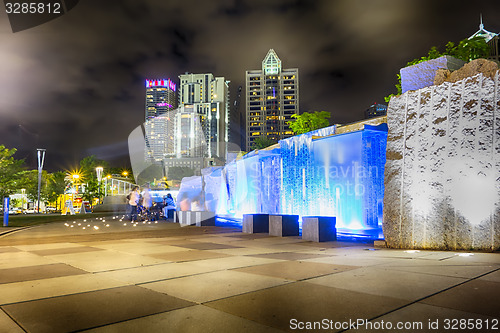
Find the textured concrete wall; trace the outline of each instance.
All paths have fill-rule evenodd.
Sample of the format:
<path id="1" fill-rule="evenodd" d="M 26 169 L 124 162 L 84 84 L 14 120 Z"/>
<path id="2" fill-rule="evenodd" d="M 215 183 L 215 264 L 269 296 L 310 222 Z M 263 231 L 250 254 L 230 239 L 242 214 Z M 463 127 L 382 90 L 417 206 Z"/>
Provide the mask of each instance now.
<path id="1" fill-rule="evenodd" d="M 500 249 L 500 114 L 499 77 L 497 72 L 493 80 L 480 74 L 454 83 L 446 82 L 440 85 L 407 92 L 398 97 L 392 98 L 389 104 L 387 115 L 389 129 L 387 147 L 387 161 L 385 169 L 384 219 L 383 226 L 385 239 L 390 247 L 401 248 L 484 250 Z"/>
<path id="2" fill-rule="evenodd" d="M 450 56 L 444 56 L 434 59 L 407 67 L 402 68 L 400 71 L 402 92 L 404 93 L 410 90 L 417 90 L 426 87 L 432 86 L 434 83 L 435 76 L 438 69 L 446 69 L 452 71 L 459 69 L 465 64 L 465 62 Z"/>

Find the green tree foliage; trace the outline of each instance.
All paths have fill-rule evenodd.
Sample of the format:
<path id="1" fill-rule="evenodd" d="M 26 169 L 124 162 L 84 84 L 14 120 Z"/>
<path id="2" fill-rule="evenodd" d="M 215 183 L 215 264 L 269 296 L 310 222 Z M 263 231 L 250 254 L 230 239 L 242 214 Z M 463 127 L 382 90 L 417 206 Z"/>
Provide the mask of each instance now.
<path id="1" fill-rule="evenodd" d="M 66 186 L 65 178 L 66 176 L 65 172 L 61 171 L 59 171 L 48 175 L 47 190 L 47 196 L 48 202 L 55 202 L 60 194 L 63 194 Z"/>
<path id="2" fill-rule="evenodd" d="M 489 47 L 484 38 L 480 36 L 469 39 L 467 38 L 461 41 L 456 45 L 451 41 L 446 44 L 444 53 L 440 53 L 438 49 L 434 46 L 432 46 L 427 55 L 413 60 L 407 63 L 405 67 L 411 66 L 429 60 L 438 58 L 445 55 L 449 55 L 467 62 L 477 59 L 487 57 L 489 53 Z M 401 86 L 401 76 L 397 73 L 398 82 L 396 85 L 397 92 L 384 98 L 385 102 L 389 102 L 392 97 L 402 93 Z"/>
<path id="3" fill-rule="evenodd" d="M 305 112 L 300 115 L 291 115 L 296 120 L 287 122 L 292 130 L 296 134 L 301 134 L 316 130 L 322 128 L 329 126 L 329 122 L 328 118 L 332 117 L 330 113 L 325 111 L 314 111 L 313 113 L 309 112 Z"/>
<path id="4" fill-rule="evenodd" d="M 21 174 L 22 179 L 19 183 L 18 189 L 25 188 L 28 199 L 36 203 L 38 199 L 38 170 L 34 170 L 30 170 L 22 171 Z M 48 178 L 48 173 L 44 170 L 42 170 L 41 184 L 40 193 L 40 202 L 48 202 L 47 182 Z"/>
<path id="5" fill-rule="evenodd" d="M 274 144 L 276 144 L 276 141 L 270 139 L 264 136 L 260 136 L 262 137 L 257 137 L 254 141 L 251 147 L 252 150 L 259 149 L 263 149 L 268 147 Z"/>
<path id="6" fill-rule="evenodd" d="M 102 167 L 107 170 L 109 166 L 108 162 L 107 162 L 103 160 L 97 159 L 95 155 L 91 155 L 84 158 L 80 161 L 80 169 L 83 177 L 83 181 L 87 182 L 88 181 L 92 179 L 98 180 L 97 179 L 96 168 L 98 167 Z"/>
<path id="7" fill-rule="evenodd" d="M 12 156 L 16 153 L 16 149 L 7 149 L 4 145 L 0 145 L 0 199 L 3 203 L 3 198 L 15 192 L 19 187 L 19 182 L 21 178 L 21 173 L 24 168 L 24 160 L 17 160 Z"/>

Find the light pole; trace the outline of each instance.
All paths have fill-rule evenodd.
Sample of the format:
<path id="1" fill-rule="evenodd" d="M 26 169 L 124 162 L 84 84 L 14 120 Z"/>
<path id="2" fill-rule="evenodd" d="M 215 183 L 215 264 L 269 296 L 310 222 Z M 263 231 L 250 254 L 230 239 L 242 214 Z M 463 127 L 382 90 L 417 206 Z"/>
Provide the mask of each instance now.
<path id="1" fill-rule="evenodd" d="M 103 167 L 96 167 L 96 171 L 98 182 L 98 193 L 99 203 L 101 203 L 100 196 L 101 189 L 102 175 L 103 171 Z"/>
<path id="2" fill-rule="evenodd" d="M 42 172 L 45 156 L 46 149 L 37 149 L 38 167 L 38 196 L 37 209 L 37 213 L 41 212 L 40 211 L 40 198 L 41 182 Z"/>
<path id="3" fill-rule="evenodd" d="M 24 199 L 26 191 L 26 189 L 22 188 L 21 191 L 21 208 L 24 213 Z"/>

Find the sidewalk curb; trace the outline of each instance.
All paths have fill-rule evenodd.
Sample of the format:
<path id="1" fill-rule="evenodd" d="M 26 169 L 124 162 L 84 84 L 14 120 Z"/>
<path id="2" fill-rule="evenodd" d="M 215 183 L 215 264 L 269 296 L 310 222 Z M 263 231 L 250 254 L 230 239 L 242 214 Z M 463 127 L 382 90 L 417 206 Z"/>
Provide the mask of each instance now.
<path id="1" fill-rule="evenodd" d="M 1 238 L 9 234 L 20 231 L 29 229 L 35 227 L 33 226 L 29 226 L 25 227 L 15 227 L 9 230 L 2 231 L 0 228 L 0 238 Z"/>

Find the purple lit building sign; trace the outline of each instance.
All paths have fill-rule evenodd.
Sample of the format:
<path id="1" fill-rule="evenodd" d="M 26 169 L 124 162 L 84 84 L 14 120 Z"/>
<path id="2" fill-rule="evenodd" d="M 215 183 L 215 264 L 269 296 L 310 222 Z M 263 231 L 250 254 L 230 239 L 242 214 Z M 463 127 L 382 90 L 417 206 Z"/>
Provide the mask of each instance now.
<path id="1" fill-rule="evenodd" d="M 164 107 L 166 106 L 170 108 L 172 108 L 172 105 L 171 105 L 167 103 L 157 103 L 156 106 L 160 107 Z"/>
<path id="2" fill-rule="evenodd" d="M 169 79 L 160 79 L 158 80 L 146 80 L 146 88 L 155 87 L 167 87 L 171 89 L 171 90 L 175 92 L 176 90 L 176 84 Z"/>

